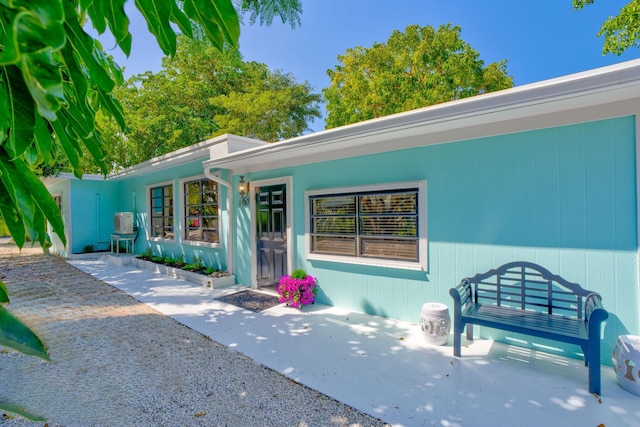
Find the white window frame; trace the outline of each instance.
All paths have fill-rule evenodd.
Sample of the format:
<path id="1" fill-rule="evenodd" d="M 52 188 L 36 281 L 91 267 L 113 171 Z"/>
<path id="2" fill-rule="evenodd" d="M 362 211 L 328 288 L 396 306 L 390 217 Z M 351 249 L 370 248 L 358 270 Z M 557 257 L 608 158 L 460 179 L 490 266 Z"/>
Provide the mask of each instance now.
<path id="1" fill-rule="evenodd" d="M 146 229 L 148 241 L 173 242 L 176 242 L 181 232 L 180 228 L 180 224 L 176 215 L 177 204 L 176 203 L 176 186 L 174 180 L 150 184 L 145 187 L 145 197 L 147 220 L 147 225 Z M 172 185 L 173 201 L 173 224 L 174 222 L 173 238 L 153 236 L 152 219 L 152 215 L 150 199 L 150 189 L 158 187 L 163 187 L 168 185 Z"/>
<path id="2" fill-rule="evenodd" d="M 217 187 L 218 195 L 218 242 L 210 242 L 191 240 L 185 238 L 184 234 L 187 228 L 186 226 L 184 194 L 184 184 L 191 181 L 200 180 L 209 180 L 204 174 L 180 179 L 178 185 L 178 189 L 179 197 L 178 201 L 179 213 L 178 213 L 180 229 L 180 242 L 186 245 L 215 248 L 221 247 L 222 237 L 222 221 L 221 198 L 221 188 L 220 184 L 214 181 Z M 214 175 L 219 176 L 219 172 Z"/>
<path id="3" fill-rule="evenodd" d="M 305 191 L 305 223 L 306 259 L 342 263 L 364 265 L 411 270 L 428 271 L 427 211 L 427 180 L 357 186 L 329 188 Z M 328 254 L 311 253 L 311 224 L 310 197 L 323 195 L 330 196 L 345 193 L 354 193 L 411 189 L 418 188 L 418 261 L 401 261 Z"/>

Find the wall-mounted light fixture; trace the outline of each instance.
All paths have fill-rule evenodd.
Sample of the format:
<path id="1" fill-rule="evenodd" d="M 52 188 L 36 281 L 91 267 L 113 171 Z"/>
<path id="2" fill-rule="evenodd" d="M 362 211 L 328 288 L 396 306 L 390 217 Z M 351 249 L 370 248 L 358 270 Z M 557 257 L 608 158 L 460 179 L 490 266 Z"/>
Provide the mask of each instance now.
<path id="1" fill-rule="evenodd" d="M 238 190 L 240 198 L 240 204 L 245 206 L 249 204 L 249 183 L 244 181 L 244 176 L 240 176 L 240 180 L 238 184 Z"/>

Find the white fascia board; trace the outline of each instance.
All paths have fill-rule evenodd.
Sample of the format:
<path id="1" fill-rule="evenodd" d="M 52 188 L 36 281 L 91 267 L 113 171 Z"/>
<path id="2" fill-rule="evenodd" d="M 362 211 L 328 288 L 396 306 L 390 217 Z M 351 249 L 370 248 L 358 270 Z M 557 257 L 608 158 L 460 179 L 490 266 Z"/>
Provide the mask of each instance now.
<path id="1" fill-rule="evenodd" d="M 205 168 L 222 168 L 233 169 L 235 173 L 248 172 L 354 156 L 501 134 L 595 120 L 640 112 L 640 59 L 615 65 L 500 91 L 436 105 L 311 134 L 247 150 L 204 162 Z"/>
<path id="2" fill-rule="evenodd" d="M 210 159 L 215 155 L 220 156 L 224 156 L 240 150 L 245 150 L 249 148 L 266 144 L 265 142 L 249 138 L 228 134 L 224 134 L 204 141 L 151 159 L 146 161 L 113 173 L 108 176 L 108 180 L 119 180 L 133 177 L 149 173 L 155 171 L 159 168 L 164 168 L 178 166 L 190 162 L 198 160 Z"/>
<path id="3" fill-rule="evenodd" d="M 41 178 L 41 180 L 46 187 L 48 187 L 63 181 L 68 180 L 80 180 L 74 174 L 65 172 L 57 175 L 49 177 Z M 84 174 L 81 179 L 85 181 L 103 181 L 106 179 L 105 176 L 97 174 Z"/>

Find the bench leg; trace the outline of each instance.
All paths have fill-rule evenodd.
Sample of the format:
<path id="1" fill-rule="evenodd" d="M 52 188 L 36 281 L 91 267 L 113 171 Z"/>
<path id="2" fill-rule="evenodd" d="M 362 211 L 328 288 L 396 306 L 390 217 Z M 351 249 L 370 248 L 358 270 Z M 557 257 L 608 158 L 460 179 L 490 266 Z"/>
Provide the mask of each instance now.
<path id="1" fill-rule="evenodd" d="M 473 324 L 469 323 L 466 326 L 466 336 L 469 341 L 473 341 Z"/>
<path id="2" fill-rule="evenodd" d="M 594 343 L 590 343 L 588 354 L 585 354 L 585 363 L 587 364 L 588 370 L 589 392 L 601 395 L 601 371 L 600 350 L 599 339 Z"/>
<path id="3" fill-rule="evenodd" d="M 453 353 L 455 357 L 461 357 L 461 331 L 458 331 L 455 327 L 454 330 L 454 338 L 453 349 Z"/>
<path id="4" fill-rule="evenodd" d="M 453 353 L 454 357 L 461 357 L 461 341 L 462 329 L 464 328 L 464 324 L 462 322 L 459 312 L 454 310 L 453 323 Z"/>

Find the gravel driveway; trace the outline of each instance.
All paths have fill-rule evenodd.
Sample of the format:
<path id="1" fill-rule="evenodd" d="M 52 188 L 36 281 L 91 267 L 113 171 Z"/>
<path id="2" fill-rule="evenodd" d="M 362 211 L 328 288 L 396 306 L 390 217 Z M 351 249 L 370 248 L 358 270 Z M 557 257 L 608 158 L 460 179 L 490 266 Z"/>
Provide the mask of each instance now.
<path id="1" fill-rule="evenodd" d="M 43 255 L 40 249 L 26 249 L 19 253 L 14 245 L 0 243 L 0 278 L 8 287 L 11 299 L 9 309 L 35 330 L 48 346 L 52 362 L 45 362 L 0 347 L 0 400 L 25 405 L 30 412 L 47 418 L 48 426 L 384 426 L 383 422 L 295 382 L 161 314 L 124 293 L 72 267 L 59 257 Z M 44 425 L 0 413 L 0 425 L 13 426 Z"/>

